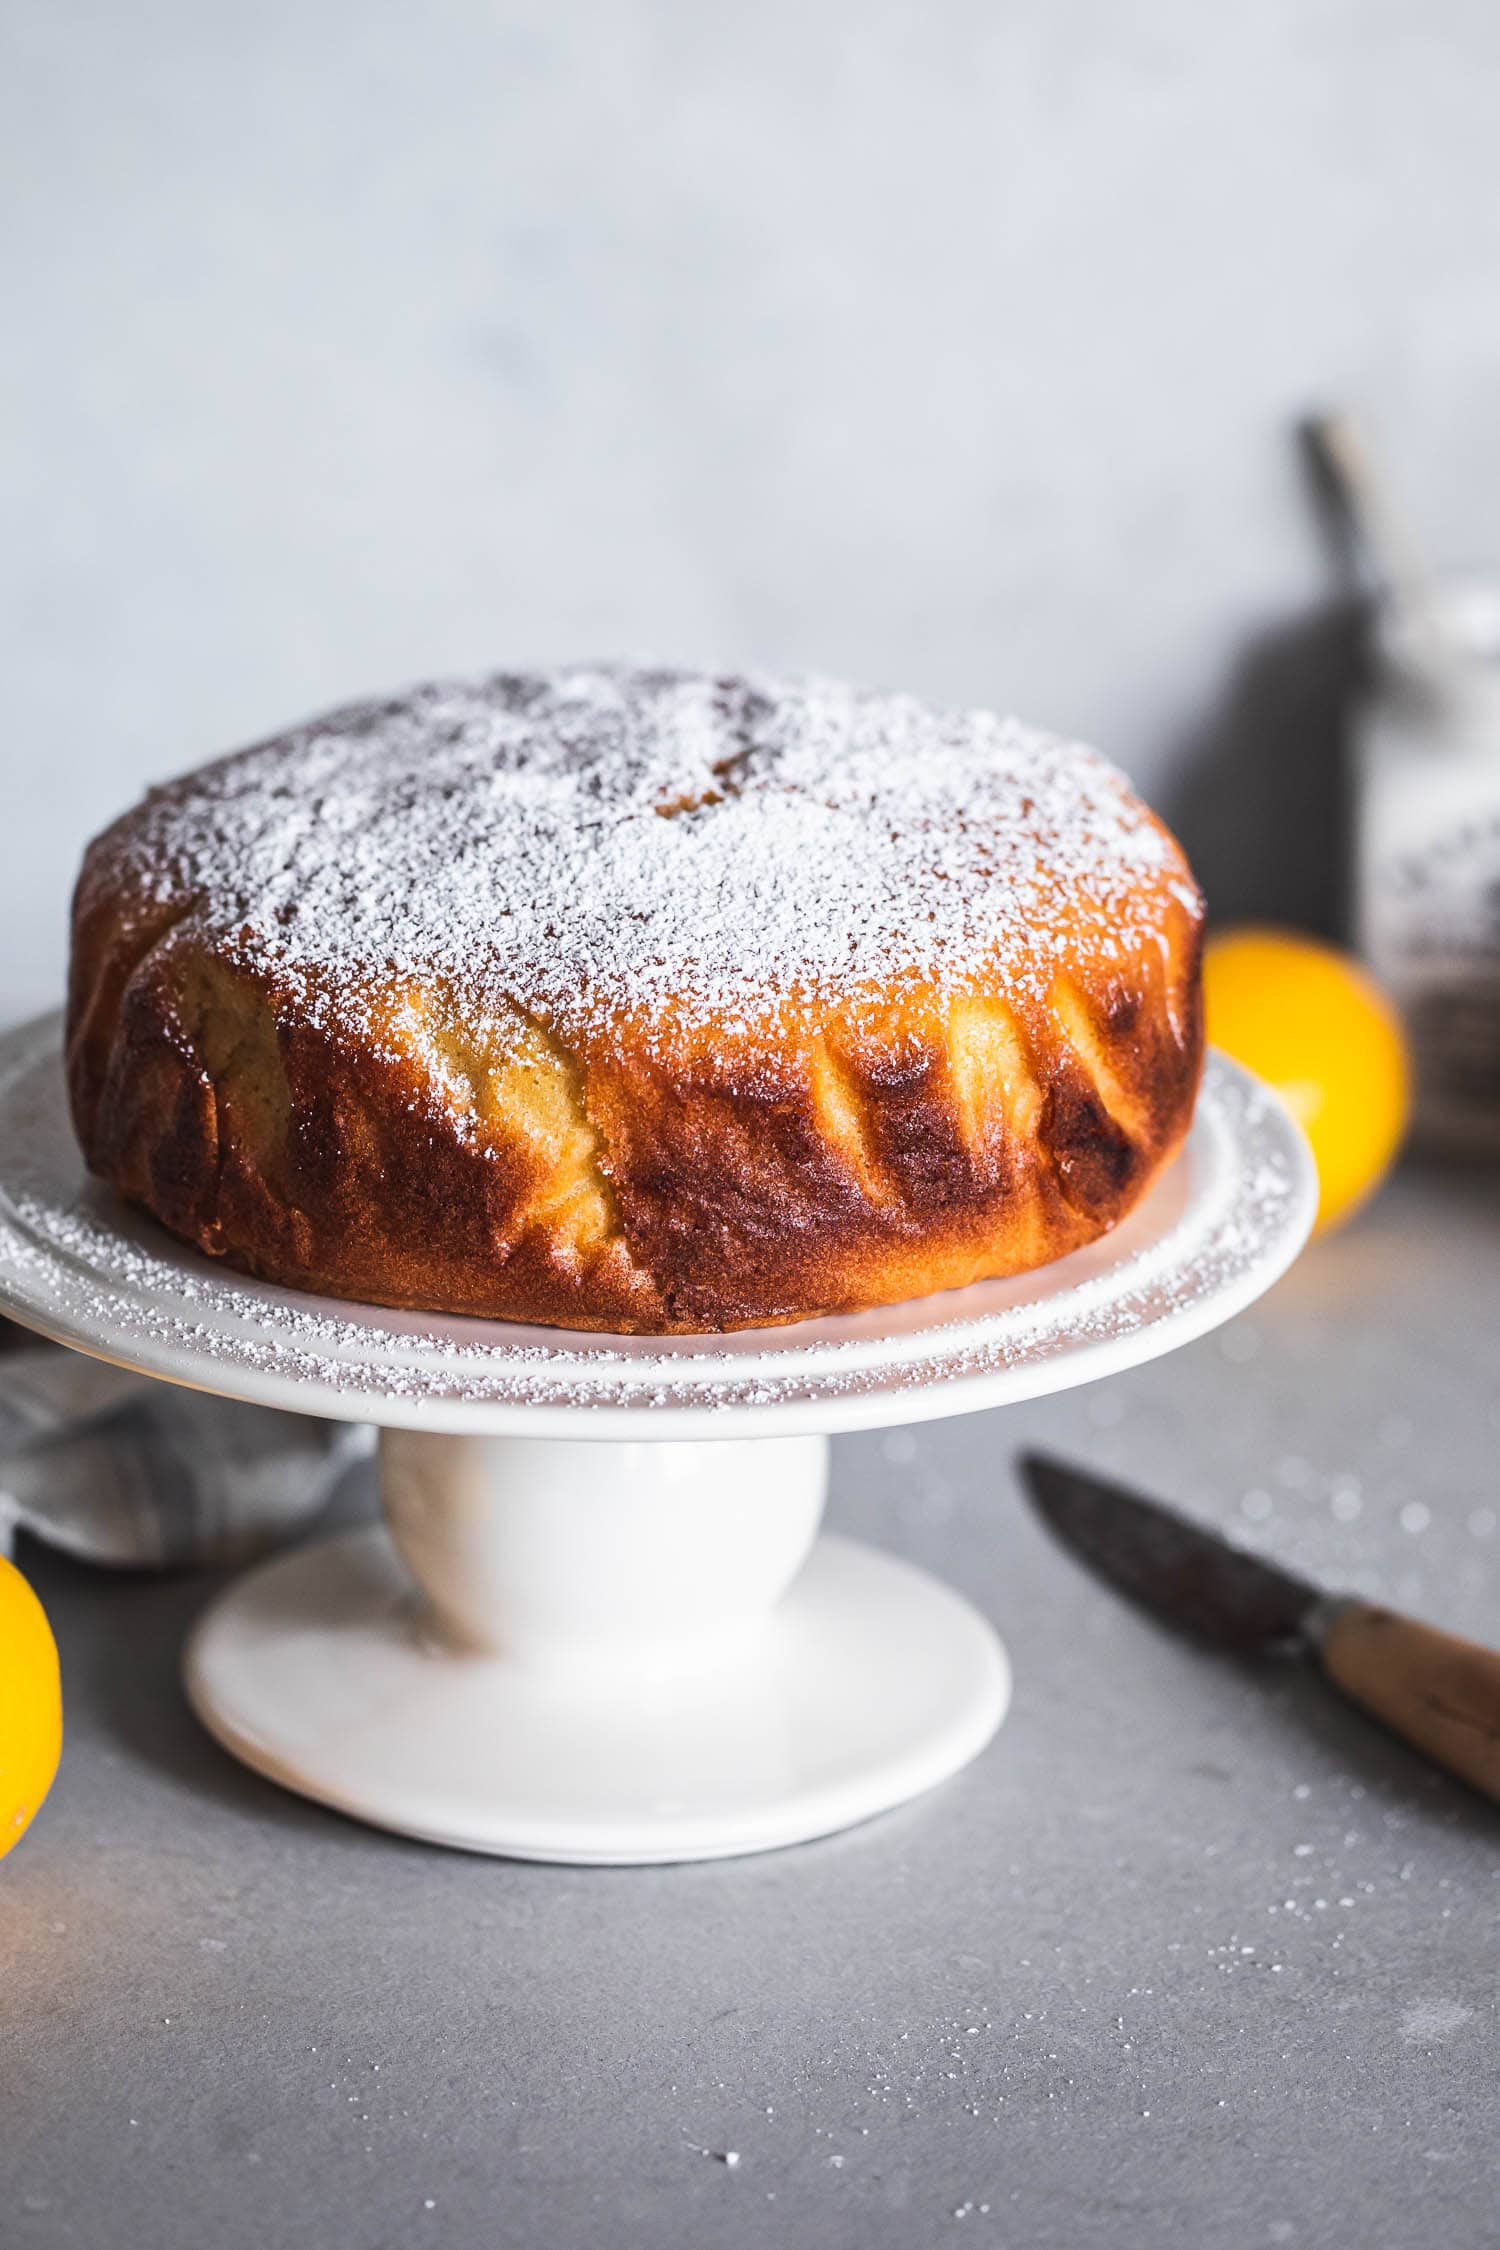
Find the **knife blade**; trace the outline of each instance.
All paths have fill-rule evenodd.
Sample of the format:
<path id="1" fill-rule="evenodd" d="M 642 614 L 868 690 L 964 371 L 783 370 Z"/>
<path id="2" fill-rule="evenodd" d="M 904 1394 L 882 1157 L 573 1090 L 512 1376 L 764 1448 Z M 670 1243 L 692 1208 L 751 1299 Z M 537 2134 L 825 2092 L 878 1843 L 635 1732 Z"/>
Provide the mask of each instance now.
<path id="1" fill-rule="evenodd" d="M 1315 1659 L 1328 1681 L 1371 1716 L 1481 1793 L 1500 1803 L 1500 1653 L 1405 1615 L 1333 1593 L 1235 1545 L 1219 1533 L 1111 1480 L 1043 1454 L 1027 1453 L 1019 1463 L 1023 1484 L 1037 1512 L 1065 1549 L 1103 1581 L 1165 1621 L 1214 1646 L 1245 1655 L 1301 1654 Z"/>
<path id="2" fill-rule="evenodd" d="M 1138 1603 L 1200 1638 L 1242 1653 L 1293 1648 L 1304 1642 L 1324 1598 L 1316 1586 L 1229 1543 L 1224 1537 L 1125 1487 L 1038 1453 L 1024 1455 L 1020 1468 L 1034 1506 L 1064 1546 L 1096 1574 Z"/>

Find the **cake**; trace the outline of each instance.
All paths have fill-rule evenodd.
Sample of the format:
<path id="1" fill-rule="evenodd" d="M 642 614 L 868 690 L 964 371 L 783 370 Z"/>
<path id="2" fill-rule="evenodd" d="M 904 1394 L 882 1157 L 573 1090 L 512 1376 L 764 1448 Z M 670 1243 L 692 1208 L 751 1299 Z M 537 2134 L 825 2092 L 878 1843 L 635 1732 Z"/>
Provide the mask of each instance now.
<path id="1" fill-rule="evenodd" d="M 823 682 L 593 665 L 435 685 L 345 708 L 157 788 L 89 845 L 74 900 L 67 1042 L 71 1110 L 88 1166 L 181 1239 L 247 1273 L 294 1289 L 391 1306 L 617 1333 L 719 1331 L 895 1302 L 1037 1267 L 1094 1240 L 1125 1217 L 1184 1138 L 1199 1081 L 1201 900 L 1179 846 L 1113 767 L 1088 750 L 1011 720 Z"/>

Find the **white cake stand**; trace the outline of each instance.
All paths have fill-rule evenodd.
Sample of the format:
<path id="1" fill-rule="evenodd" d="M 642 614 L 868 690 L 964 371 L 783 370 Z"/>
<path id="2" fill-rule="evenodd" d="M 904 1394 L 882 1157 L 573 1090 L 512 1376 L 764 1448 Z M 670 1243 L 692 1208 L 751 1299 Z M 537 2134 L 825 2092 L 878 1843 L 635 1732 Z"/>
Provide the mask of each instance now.
<path id="1" fill-rule="evenodd" d="M 906 1562 L 819 1532 L 830 1432 L 965 1413 L 1086 1382 L 1176 1348 L 1243 1309 L 1291 1263 L 1312 1222 L 1316 1185 L 1305 1141 L 1276 1100 L 1231 1062 L 1213 1055 L 1187 1148 L 1139 1210 L 1107 1240 L 1038 1274 L 889 1309 L 720 1338 L 609 1338 L 344 1305 L 242 1280 L 182 1247 L 84 1176 L 66 1116 L 55 1017 L 0 1039 L 0 1310 L 61 1342 L 155 1376 L 267 1405 L 378 1424 L 384 1526 L 294 1551 L 241 1577 L 196 1629 L 187 1654 L 187 1689 L 203 1722 L 240 1758 L 290 1788 L 389 1829 L 473 1850 L 560 1861 L 646 1863 L 740 1854 L 825 1834 L 902 1802 L 953 1774 L 988 1742 L 1009 1700 L 1009 1669 L 996 1633 L 969 1603 Z"/>

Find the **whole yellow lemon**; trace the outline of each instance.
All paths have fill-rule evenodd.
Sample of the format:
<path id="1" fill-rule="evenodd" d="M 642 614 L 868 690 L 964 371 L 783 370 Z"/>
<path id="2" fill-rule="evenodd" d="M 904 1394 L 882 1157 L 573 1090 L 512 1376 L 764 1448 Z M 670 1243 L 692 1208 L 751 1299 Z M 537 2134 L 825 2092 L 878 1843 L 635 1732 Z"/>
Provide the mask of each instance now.
<path id="1" fill-rule="evenodd" d="M 58 1766 L 62 1736 L 62 1712 L 58 1654 L 43 1608 L 22 1574 L 0 1556 L 0 1858 L 19 1841 L 48 1792 Z"/>
<path id="2" fill-rule="evenodd" d="M 1403 1030 L 1393 1006 L 1358 962 L 1330 945 L 1273 928 L 1243 927 L 1210 938 L 1204 964 L 1207 1037 L 1275 1088 L 1307 1133 L 1317 1164 L 1321 1191 L 1315 1231 L 1324 1231 L 1348 1215 L 1377 1187 L 1399 1150 L 1409 1110 L 1409 1069 Z"/>

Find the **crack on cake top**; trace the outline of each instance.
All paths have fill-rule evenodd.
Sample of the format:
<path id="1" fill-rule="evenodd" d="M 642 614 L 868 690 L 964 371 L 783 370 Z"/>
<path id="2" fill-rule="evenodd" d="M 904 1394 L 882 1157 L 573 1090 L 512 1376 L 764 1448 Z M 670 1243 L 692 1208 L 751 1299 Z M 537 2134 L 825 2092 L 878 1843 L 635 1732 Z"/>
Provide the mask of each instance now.
<path id="1" fill-rule="evenodd" d="M 321 1021 L 360 1029 L 373 988 L 395 981 L 447 982 L 476 1015 L 518 1006 L 567 1035 L 619 1016 L 748 1025 L 787 1005 L 817 1008 L 912 985 L 951 992 L 981 987 L 1044 997 L 1062 950 L 1071 962 L 1115 962 L 1160 930 L 1169 891 L 1196 904 L 1185 862 L 1115 768 L 1086 748 L 982 711 L 949 710 L 831 682 L 597 664 L 419 686 L 406 695 L 341 709 L 158 789 L 113 832 L 148 897 L 188 903 L 188 927 L 220 952 L 300 993 Z"/>

